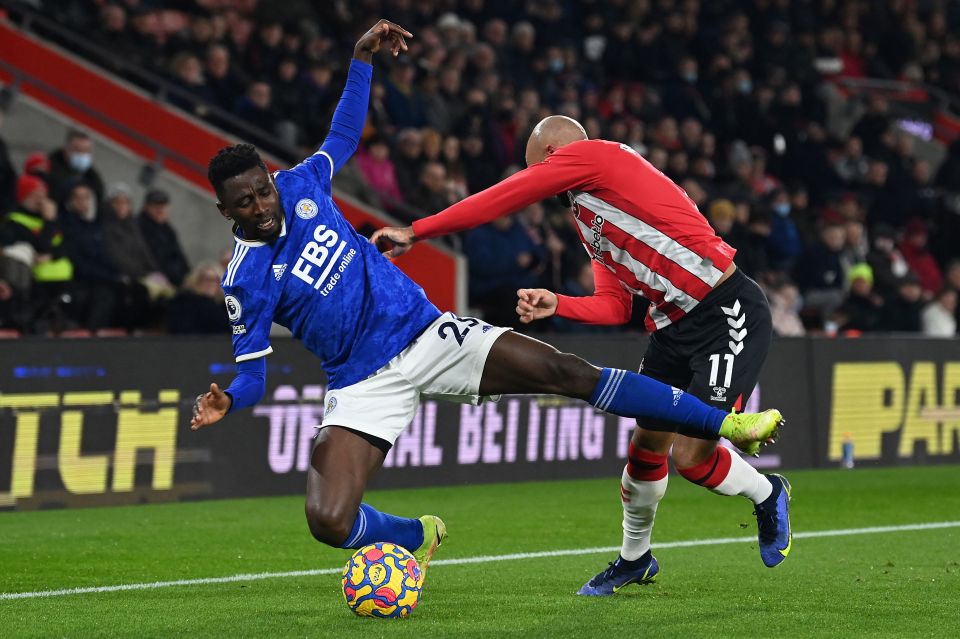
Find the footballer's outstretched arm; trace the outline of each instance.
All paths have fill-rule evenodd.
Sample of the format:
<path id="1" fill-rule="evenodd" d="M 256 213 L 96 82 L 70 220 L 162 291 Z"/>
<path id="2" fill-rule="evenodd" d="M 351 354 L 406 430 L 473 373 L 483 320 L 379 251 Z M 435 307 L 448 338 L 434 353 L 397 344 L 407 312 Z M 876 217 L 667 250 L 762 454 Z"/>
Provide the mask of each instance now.
<path id="1" fill-rule="evenodd" d="M 544 161 L 530 166 L 516 173 L 503 181 L 465 199 L 432 216 L 418 219 L 409 227 L 384 227 L 373 234 L 371 240 L 389 257 L 396 257 L 406 252 L 416 241 L 467 230 L 501 217 L 514 213 L 532 204 L 566 191 L 583 188 L 592 177 L 592 169 L 577 160 L 573 154 L 558 152 Z"/>
<path id="2" fill-rule="evenodd" d="M 225 415 L 233 410 L 255 405 L 263 396 L 266 386 L 266 361 L 264 356 L 238 363 L 236 376 L 227 389 L 221 390 L 216 383 L 212 383 L 208 392 L 198 396 L 194 406 L 191 427 L 193 431 L 220 421 Z"/>
<path id="3" fill-rule="evenodd" d="M 361 37 L 356 44 L 345 87 L 331 122 L 330 131 L 318 151 L 330 157 L 333 167 L 333 173 L 337 172 L 353 154 L 358 146 L 368 110 L 370 87 L 372 76 L 372 56 L 386 44 L 394 56 L 408 49 L 404 38 L 413 35 L 400 26 L 386 20 L 381 20 Z"/>

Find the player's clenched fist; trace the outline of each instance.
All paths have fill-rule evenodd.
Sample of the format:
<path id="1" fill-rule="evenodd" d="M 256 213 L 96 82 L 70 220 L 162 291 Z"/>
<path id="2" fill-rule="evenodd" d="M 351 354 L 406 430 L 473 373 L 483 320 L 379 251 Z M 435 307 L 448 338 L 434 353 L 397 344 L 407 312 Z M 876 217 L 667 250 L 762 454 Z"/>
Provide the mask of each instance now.
<path id="1" fill-rule="evenodd" d="M 195 402 L 191 422 L 191 430 L 197 430 L 202 427 L 210 425 L 218 421 L 224 417 L 230 408 L 232 401 L 229 395 L 222 391 L 216 383 L 211 383 L 209 392 L 198 395 Z"/>
<path id="2" fill-rule="evenodd" d="M 518 289 L 518 303 L 516 310 L 522 323 L 529 323 L 535 320 L 544 319 L 553 316 L 556 312 L 558 302 L 556 294 L 546 289 Z"/>

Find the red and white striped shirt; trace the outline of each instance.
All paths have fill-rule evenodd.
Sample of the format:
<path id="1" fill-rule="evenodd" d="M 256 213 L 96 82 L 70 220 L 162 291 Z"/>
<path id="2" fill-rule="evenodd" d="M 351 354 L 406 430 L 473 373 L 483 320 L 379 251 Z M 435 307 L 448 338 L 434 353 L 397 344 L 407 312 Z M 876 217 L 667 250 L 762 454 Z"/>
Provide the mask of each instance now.
<path id="1" fill-rule="evenodd" d="M 593 297 L 559 296 L 558 316 L 593 324 L 614 324 L 629 321 L 633 294 L 640 294 L 652 302 L 645 323 L 651 332 L 681 319 L 710 292 L 733 261 L 735 250 L 719 238 L 684 191 L 627 145 L 601 140 L 586 140 L 565 145 L 542 161 L 479 193 L 468 198 L 431 217 L 415 221 L 412 228 L 419 240 L 464 230 L 514 212 L 557 193 L 570 192 L 579 238 L 593 261 L 596 289 Z"/>

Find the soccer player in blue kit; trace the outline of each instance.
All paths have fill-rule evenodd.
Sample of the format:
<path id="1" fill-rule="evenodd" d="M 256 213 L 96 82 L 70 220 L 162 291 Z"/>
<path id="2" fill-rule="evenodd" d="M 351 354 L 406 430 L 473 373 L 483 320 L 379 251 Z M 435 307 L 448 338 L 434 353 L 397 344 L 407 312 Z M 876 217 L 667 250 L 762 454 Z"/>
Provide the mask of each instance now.
<path id="1" fill-rule="evenodd" d="M 653 417 L 684 424 L 687 433 L 726 437 L 746 452 L 755 453 L 763 442 L 773 441 L 782 420 L 779 412 L 726 414 L 675 388 L 629 371 L 596 367 L 574 355 L 562 353 L 545 343 L 478 320 L 440 312 L 417 286 L 347 223 L 331 197 L 331 179 L 356 149 L 365 120 L 372 74 L 371 57 L 383 47 L 398 55 L 412 35 L 397 25 L 382 19 L 357 41 L 346 84 L 327 137 L 317 152 L 292 169 L 270 174 L 253 146 L 242 144 L 224 148 L 210 161 L 208 173 L 221 215 L 234 223 L 235 249 L 222 283 L 233 336 L 237 375 L 225 390 L 214 384 L 197 398 L 191 423 L 193 430 L 216 423 L 228 413 L 257 403 L 265 392 L 266 355 L 272 352 L 268 337 L 272 321 L 287 327 L 319 359 L 328 379 L 325 413 L 316 437 L 308 473 L 305 511 L 310 531 L 317 540 L 335 547 L 356 548 L 384 540 L 410 549 L 424 569 L 447 532 L 439 517 L 405 518 L 381 512 L 361 501 L 367 484 L 400 433 L 409 425 L 422 395 L 472 403 L 503 394 L 558 394 L 587 401 L 599 409 L 629 417 Z"/>

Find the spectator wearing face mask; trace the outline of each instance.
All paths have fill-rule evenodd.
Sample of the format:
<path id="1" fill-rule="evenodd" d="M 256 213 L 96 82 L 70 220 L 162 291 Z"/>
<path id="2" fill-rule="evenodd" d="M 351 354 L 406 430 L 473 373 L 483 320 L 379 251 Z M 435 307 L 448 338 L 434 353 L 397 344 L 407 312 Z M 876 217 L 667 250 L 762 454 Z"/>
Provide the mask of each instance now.
<path id="1" fill-rule="evenodd" d="M 796 224 L 791 215 L 792 206 L 789 194 L 784 189 L 775 189 L 769 197 L 769 205 L 771 212 L 771 230 L 767 244 L 770 265 L 772 269 L 787 272 L 792 271 L 794 264 L 802 253 L 804 248 L 800 233 Z"/>
<path id="2" fill-rule="evenodd" d="M 101 201 L 104 193 L 103 181 L 99 173 L 93 165 L 93 141 L 87 133 L 72 128 L 67 135 L 64 147 L 53 152 L 49 155 L 50 165 L 49 186 L 51 196 L 58 201 L 65 199 L 67 195 L 67 188 L 80 181 L 90 187 L 97 201 Z"/>

